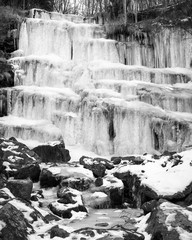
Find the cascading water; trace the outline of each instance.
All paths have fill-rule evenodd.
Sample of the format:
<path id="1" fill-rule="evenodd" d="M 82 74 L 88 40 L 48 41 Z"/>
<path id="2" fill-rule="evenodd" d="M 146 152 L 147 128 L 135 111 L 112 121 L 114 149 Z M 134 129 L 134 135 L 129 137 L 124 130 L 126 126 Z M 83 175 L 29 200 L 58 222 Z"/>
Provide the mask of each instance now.
<path id="1" fill-rule="evenodd" d="M 112 40 L 106 39 L 103 27 L 99 25 L 83 23 L 83 18 L 73 15 L 64 15 L 33 9 L 30 13 L 30 17 L 23 22 L 21 27 L 19 48 L 24 52 L 23 56 L 15 57 L 10 60 L 15 65 L 15 87 L 4 90 L 7 100 L 7 116 L 0 118 L 0 130 L 1 136 L 9 137 L 13 136 L 25 140 L 30 140 L 42 142 L 51 141 L 63 138 L 66 144 L 81 144 L 87 149 L 103 155 L 114 154 L 140 154 L 146 152 L 182 150 L 192 143 L 192 87 L 190 83 L 192 79 L 192 70 L 183 67 L 189 67 L 191 59 L 190 53 L 191 49 L 190 40 L 185 40 L 177 30 L 166 30 L 158 35 L 155 39 L 155 49 L 143 46 L 136 41 L 132 40 L 125 44 Z M 174 50 L 179 43 L 179 52 Z M 164 39 L 167 39 L 168 45 L 164 45 Z M 171 67 L 165 69 L 151 67 Z"/>

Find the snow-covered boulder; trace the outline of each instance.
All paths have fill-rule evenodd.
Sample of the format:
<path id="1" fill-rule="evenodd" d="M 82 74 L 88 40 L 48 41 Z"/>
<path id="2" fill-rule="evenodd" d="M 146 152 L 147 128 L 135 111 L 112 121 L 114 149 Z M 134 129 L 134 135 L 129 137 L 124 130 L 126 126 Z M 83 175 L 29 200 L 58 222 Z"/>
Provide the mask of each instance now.
<path id="1" fill-rule="evenodd" d="M 52 212 L 57 215 L 64 218 L 71 218 L 77 213 L 82 212 L 82 215 L 86 216 L 87 212 L 87 210 L 84 205 L 82 199 L 82 193 L 77 190 L 70 188 L 62 187 L 64 188 L 59 189 L 57 195 L 59 198 L 59 200 L 57 200 L 49 204 L 49 207 Z"/>
<path id="2" fill-rule="evenodd" d="M 155 158 L 151 155 L 147 154 L 141 157 L 144 160 L 142 164 L 138 165 L 128 163 L 124 163 L 118 166 L 113 172 L 116 177 L 122 180 L 125 186 L 125 197 L 136 207 L 141 207 L 142 204 L 151 200 L 155 199 L 157 200 L 161 198 L 176 202 L 183 201 L 192 193 L 192 173 L 191 158 L 192 150 L 188 150 L 179 154 L 172 154 L 174 155 L 167 154 L 163 155 L 159 158 Z"/>
<path id="3" fill-rule="evenodd" d="M 5 172 L 6 172 L 11 176 L 21 179 L 26 179 L 28 176 L 33 182 L 37 182 L 39 179 L 40 169 L 39 165 L 40 159 L 35 152 L 31 150 L 24 144 L 20 142 L 18 142 L 15 138 L 11 138 L 7 140 L 5 139 L 0 139 L 0 159 L 1 165 L 5 167 Z"/>

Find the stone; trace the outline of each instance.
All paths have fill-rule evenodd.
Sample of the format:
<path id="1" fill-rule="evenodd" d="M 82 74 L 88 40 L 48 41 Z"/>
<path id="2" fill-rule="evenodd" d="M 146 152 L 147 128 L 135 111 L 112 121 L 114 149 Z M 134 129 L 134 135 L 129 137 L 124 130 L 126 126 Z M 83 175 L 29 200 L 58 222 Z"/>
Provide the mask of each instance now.
<path id="1" fill-rule="evenodd" d="M 7 187 L 15 197 L 16 197 L 29 201 L 31 197 L 32 187 L 33 189 L 33 184 L 31 180 L 29 179 L 23 180 L 17 179 L 19 180 L 8 180 L 7 185 Z"/>
<path id="2" fill-rule="evenodd" d="M 111 161 L 114 165 L 117 165 L 121 163 L 122 158 L 120 157 L 113 157 L 112 156 Z"/>
<path id="3" fill-rule="evenodd" d="M 95 181 L 95 186 L 98 187 L 102 186 L 103 184 L 103 179 L 100 177 L 98 177 Z"/>
<path id="4" fill-rule="evenodd" d="M 40 186 L 43 188 L 55 187 L 59 185 L 61 181 L 61 177 L 56 175 L 48 169 L 44 168 L 45 169 L 42 169 L 40 176 Z"/>
<path id="5" fill-rule="evenodd" d="M 50 234 L 50 238 L 58 237 L 63 238 L 65 238 L 69 236 L 70 234 L 66 231 L 60 228 L 59 228 L 58 224 L 56 227 L 55 225 L 52 229 L 51 227 Z"/>
<path id="6" fill-rule="evenodd" d="M 70 188 L 63 188 L 59 191 L 58 192 L 58 196 L 61 197 L 60 199 L 49 204 L 49 207 L 52 212 L 58 216 L 64 218 L 71 218 L 72 216 L 72 211 L 79 212 L 83 212 L 87 213 L 87 210 L 83 204 L 82 197 L 82 193 L 77 190 Z"/>
<path id="7" fill-rule="evenodd" d="M 9 203 L 5 204 L 0 210 L 0 226 L 1 239 L 4 240 L 28 240 L 28 232 L 29 224 L 24 217 L 23 213 L 21 212 L 15 207 Z M 31 225 L 30 228 L 32 228 Z"/>
<path id="8" fill-rule="evenodd" d="M 39 164 L 35 163 L 37 164 L 31 164 L 21 167 L 23 168 L 18 169 L 17 173 L 14 176 L 15 179 L 25 179 L 29 177 L 33 182 L 38 182 L 39 180 L 40 175 L 41 171 Z"/>
<path id="9" fill-rule="evenodd" d="M 147 222 L 148 226 L 147 226 L 146 230 L 150 235 L 151 233 L 151 239 L 154 240 L 160 239 L 161 240 L 179 240 L 182 238 L 180 233 L 185 232 L 187 236 L 192 234 L 192 225 L 190 219 L 192 216 L 192 212 L 178 205 L 169 202 L 163 199 L 160 199 L 157 203 L 157 207 L 152 211 L 150 216 Z"/>
<path id="10" fill-rule="evenodd" d="M 82 156 L 79 160 L 80 165 L 81 165 L 85 166 L 83 167 L 90 170 L 92 169 L 93 162 L 93 158 L 85 156 Z"/>
<path id="11" fill-rule="evenodd" d="M 187 206 L 192 205 L 192 193 L 191 193 L 185 198 L 184 202 Z"/>
<path id="12" fill-rule="evenodd" d="M 156 200 L 152 200 L 148 202 L 145 202 L 141 207 L 142 210 L 143 208 L 144 214 L 146 214 L 153 211 L 157 205 L 157 201 Z"/>
<path id="13" fill-rule="evenodd" d="M 33 151 L 41 158 L 42 162 L 49 163 L 47 162 L 58 163 L 64 163 L 68 162 L 71 158 L 69 154 L 69 150 L 65 149 L 65 147 L 64 142 L 60 141 L 62 142 L 57 142 L 53 144 L 47 145 L 41 145 L 34 148 Z"/>
<path id="14" fill-rule="evenodd" d="M 7 140 L 3 139 L 0 139 L 0 165 L 6 166 L 4 170 L 4 172 L 11 177 L 14 177 L 20 179 L 25 179 L 29 177 L 33 181 L 37 183 L 39 179 L 40 169 L 39 165 L 40 159 L 36 153 L 31 150 L 24 144 L 19 142 L 14 138 L 11 138 Z"/>
<path id="15" fill-rule="evenodd" d="M 68 177 L 70 178 L 63 179 L 60 184 L 63 187 L 68 187 L 73 188 L 80 191 L 84 191 L 89 189 L 91 182 L 92 184 L 92 179 L 91 179 L 87 177 Z"/>
<path id="16" fill-rule="evenodd" d="M 98 178 L 99 177 L 104 177 L 105 175 L 106 168 L 105 165 L 101 164 L 103 163 L 94 162 L 92 166 L 92 170 L 94 177 Z"/>

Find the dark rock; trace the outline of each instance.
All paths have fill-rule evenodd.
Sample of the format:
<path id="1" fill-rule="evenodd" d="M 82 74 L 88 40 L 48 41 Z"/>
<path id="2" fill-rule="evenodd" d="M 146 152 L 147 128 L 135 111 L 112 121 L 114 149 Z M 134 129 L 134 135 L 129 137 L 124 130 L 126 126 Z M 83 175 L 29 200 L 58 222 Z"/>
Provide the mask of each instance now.
<path id="1" fill-rule="evenodd" d="M 33 184 L 31 180 L 29 179 L 23 180 L 19 180 L 19 179 L 17 180 L 9 180 L 7 183 L 7 188 L 9 188 L 9 189 L 14 196 L 25 200 L 29 201 L 31 197 L 32 187 L 33 189 Z"/>
<path id="2" fill-rule="evenodd" d="M 84 168 L 91 170 L 92 168 L 93 162 L 93 158 L 85 156 L 83 156 L 79 159 L 79 163 L 84 166 Z"/>
<path id="3" fill-rule="evenodd" d="M 120 157 L 113 157 L 112 156 L 111 161 L 114 165 L 117 165 L 121 163 L 122 158 Z"/>
<path id="4" fill-rule="evenodd" d="M 44 169 L 46 168 L 42 169 L 40 176 L 40 186 L 44 188 L 54 187 L 59 185 L 61 181 L 61 177 L 53 174 L 50 170 L 49 172 L 49 169 Z"/>
<path id="5" fill-rule="evenodd" d="M 122 207 L 124 200 L 124 193 L 123 189 L 113 188 L 112 187 L 109 191 L 109 195 L 111 202 L 111 207 L 113 208 L 118 207 Z"/>
<path id="6" fill-rule="evenodd" d="M 87 177 L 70 177 L 62 180 L 60 185 L 63 187 L 68 187 L 76 189 L 80 191 L 84 191 L 89 189 L 91 182 L 92 184 L 92 179 L 91 179 Z"/>
<path id="7" fill-rule="evenodd" d="M 62 198 L 57 201 L 60 203 L 69 204 L 69 203 L 73 204 L 77 202 L 74 200 L 73 201 L 73 197 L 76 197 L 76 195 L 71 192 L 70 192 L 69 188 L 63 187 L 62 188 L 58 190 L 57 195 L 58 198 Z"/>
<path id="8" fill-rule="evenodd" d="M 94 163 L 98 163 L 102 164 L 107 168 L 105 169 L 110 170 L 114 168 L 114 167 L 113 163 L 106 159 L 102 158 L 95 158 L 93 159 Z"/>
<path id="9" fill-rule="evenodd" d="M 98 187 L 102 186 L 103 184 L 103 179 L 100 177 L 98 177 L 95 181 L 95 186 Z"/>
<path id="10" fill-rule="evenodd" d="M 101 177 L 101 178 L 105 176 L 106 167 L 101 163 L 95 162 L 94 162 L 92 166 L 92 170 L 94 177 L 99 178 L 97 177 Z"/>
<path id="11" fill-rule="evenodd" d="M 44 217 L 44 221 L 47 223 L 49 223 L 53 221 L 60 221 L 61 220 L 58 216 L 54 215 L 51 213 L 50 213 Z"/>
<path id="12" fill-rule="evenodd" d="M 3 189 L 0 189 L 0 205 L 2 205 L 2 206 L 9 202 L 12 198 L 13 200 L 14 195 L 13 197 L 9 189 L 5 188 L 1 188 Z"/>
<path id="13" fill-rule="evenodd" d="M 145 160 L 138 156 L 137 157 L 135 156 L 125 156 L 127 157 L 122 157 L 122 160 L 125 160 L 129 162 L 129 164 L 138 165 L 142 164 L 144 161 Z"/>
<path id="14" fill-rule="evenodd" d="M 65 148 L 64 142 L 62 142 L 52 145 L 41 145 L 34 148 L 33 150 L 42 160 L 42 162 L 48 163 L 46 162 L 60 163 L 64 163 L 68 162 L 71 158 L 69 154 L 69 151 L 66 149 Z"/>
<path id="15" fill-rule="evenodd" d="M 190 193 L 185 199 L 185 201 L 184 201 L 187 206 L 192 205 L 192 193 Z"/>
<path id="16" fill-rule="evenodd" d="M 130 231 L 126 231 L 126 234 L 124 236 L 124 240 L 143 240 L 146 238 L 143 236 L 144 235 L 137 232 L 133 231 L 128 230 Z"/>
<path id="17" fill-rule="evenodd" d="M 143 208 L 144 214 L 146 214 L 153 211 L 157 205 L 157 201 L 156 200 L 152 200 L 148 202 L 145 202 L 141 207 L 142 210 Z"/>
<path id="18" fill-rule="evenodd" d="M 18 170 L 14 177 L 16 179 L 25 179 L 29 177 L 33 182 L 38 182 L 39 180 L 41 170 L 39 164 L 35 163 L 37 164 L 33 164 L 27 165 Z"/>
<path id="19" fill-rule="evenodd" d="M 104 227 L 106 227 L 110 224 L 106 223 L 96 223 L 95 226 Z"/>
<path id="20" fill-rule="evenodd" d="M 177 153 L 175 152 L 164 151 L 162 155 L 160 156 L 171 156 Z"/>
<path id="21" fill-rule="evenodd" d="M 56 201 L 49 204 L 49 207 L 52 212 L 58 216 L 64 218 L 71 218 L 72 216 L 71 210 L 78 212 L 87 212 L 87 210 L 84 206 L 82 200 L 82 194 L 77 190 L 69 188 L 63 188 L 59 191 L 58 192 L 58 196 L 61 197 L 63 197 Z"/>
<path id="22" fill-rule="evenodd" d="M 180 237 L 180 233 L 186 230 L 186 234 L 192 233 L 192 226 L 188 216 L 192 216 L 192 212 L 187 210 L 186 209 L 182 207 L 166 201 L 161 199 L 157 202 L 157 206 L 152 212 L 147 222 L 148 224 L 146 231 L 152 236 L 151 239 L 156 240 L 160 239 L 165 240 L 177 240 L 181 239 Z M 169 213 L 174 214 L 174 217 L 170 217 L 168 222 L 167 217 L 171 215 Z M 179 225 L 179 230 L 178 228 Z"/>
<path id="23" fill-rule="evenodd" d="M 63 238 L 65 238 L 69 236 L 70 234 L 66 231 L 58 227 L 58 224 L 56 227 L 55 225 L 52 229 L 51 227 L 50 234 L 50 238 L 58 237 Z"/>
<path id="24" fill-rule="evenodd" d="M 23 213 L 18 210 L 17 208 L 12 205 L 8 203 L 0 209 L 0 221 L 4 222 L 6 224 L 5 225 L 1 230 L 1 239 L 4 240 L 28 240 L 28 230 L 29 224 L 24 217 Z"/>
<path id="25" fill-rule="evenodd" d="M 84 168 L 91 170 L 92 170 L 94 164 L 100 164 L 104 165 L 106 169 L 111 170 L 113 167 L 114 169 L 114 167 L 113 163 L 106 159 L 102 158 L 93 158 L 95 159 L 86 156 L 82 156 L 79 160 L 80 164 L 84 166 Z"/>
<path id="26" fill-rule="evenodd" d="M 7 176 L 6 178 L 5 174 L 0 174 L 0 189 L 5 187 L 7 182 Z"/>
<path id="27" fill-rule="evenodd" d="M 31 151 L 25 144 L 19 142 L 14 138 L 10 138 L 9 140 L 1 139 L 0 140 L 0 165 L 2 166 L 4 162 L 5 166 L 9 165 L 9 169 L 5 168 L 4 171 L 5 172 L 10 176 L 22 179 L 31 178 L 34 182 L 38 181 L 39 175 L 39 167 L 38 163 L 40 162 L 40 159 L 35 152 Z"/>

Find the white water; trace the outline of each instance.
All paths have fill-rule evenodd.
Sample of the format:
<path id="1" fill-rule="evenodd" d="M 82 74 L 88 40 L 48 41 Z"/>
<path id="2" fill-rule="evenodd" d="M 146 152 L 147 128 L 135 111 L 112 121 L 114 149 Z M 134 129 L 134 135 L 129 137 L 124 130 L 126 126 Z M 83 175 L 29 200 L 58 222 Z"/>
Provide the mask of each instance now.
<path id="1" fill-rule="evenodd" d="M 36 18 L 30 18 L 22 23 L 20 35 L 20 49 L 24 51 L 24 56 L 11 59 L 13 64 L 18 66 L 16 72 L 15 81 L 16 87 L 7 90 L 8 94 L 8 111 L 10 116 L 0 119 L 0 126 L 2 130 L 2 135 L 9 137 L 13 136 L 27 140 L 37 140 L 43 142 L 60 139 L 62 134 L 66 145 L 82 144 L 86 149 L 103 155 L 116 154 L 140 154 L 146 152 L 153 153 L 157 151 L 172 150 L 180 151 L 192 143 L 192 103 L 192 87 L 190 82 L 192 78 L 192 70 L 183 67 L 188 67 L 190 62 L 189 43 L 183 40 L 178 32 L 166 31 L 155 38 L 157 46 L 153 57 L 148 53 L 138 50 L 141 46 L 134 48 L 130 47 L 128 53 L 123 45 L 113 40 L 107 40 L 101 25 L 83 23 L 83 19 L 73 16 L 66 16 L 33 10 L 30 15 Z M 131 59 L 129 63 L 135 66 L 126 66 L 122 64 L 125 53 Z M 43 126 L 37 121 L 45 121 L 45 127 L 33 128 L 30 135 L 31 125 L 35 124 Z M 155 66 L 162 67 L 168 66 L 177 68 L 147 68 L 140 65 L 152 66 L 155 61 Z M 181 54 L 173 51 L 179 43 Z M 170 45 L 164 46 L 165 33 Z M 139 58 L 146 59 L 147 65 Z M 23 124 L 16 127 L 19 123 L 21 118 Z"/>

